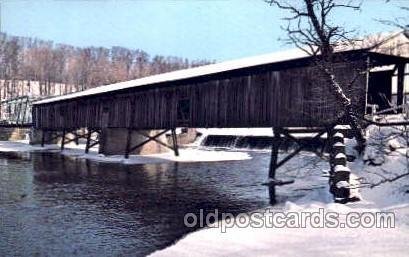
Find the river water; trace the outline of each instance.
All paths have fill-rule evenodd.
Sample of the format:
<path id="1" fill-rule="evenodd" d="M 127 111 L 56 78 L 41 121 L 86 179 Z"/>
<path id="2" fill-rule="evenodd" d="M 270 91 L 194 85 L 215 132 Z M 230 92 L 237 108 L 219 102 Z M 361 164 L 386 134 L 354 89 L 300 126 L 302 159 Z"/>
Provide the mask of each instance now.
<path id="1" fill-rule="evenodd" d="M 5 157 L 0 157 L 0 256 L 144 256 L 156 250 L 165 248 L 193 230 L 183 225 L 184 214 L 191 212 L 198 213 L 201 208 L 206 213 L 216 209 L 220 212 L 237 213 L 251 211 L 268 206 L 271 202 L 269 188 L 262 183 L 266 181 L 269 159 L 269 153 L 251 152 L 252 160 L 198 163 L 177 163 L 138 165 L 129 165 L 98 163 L 64 157 L 57 153 L 33 153 L 24 159 Z M 285 187 L 280 187 L 277 191 L 277 201 L 281 202 L 296 197 L 292 192 L 286 191 Z"/>

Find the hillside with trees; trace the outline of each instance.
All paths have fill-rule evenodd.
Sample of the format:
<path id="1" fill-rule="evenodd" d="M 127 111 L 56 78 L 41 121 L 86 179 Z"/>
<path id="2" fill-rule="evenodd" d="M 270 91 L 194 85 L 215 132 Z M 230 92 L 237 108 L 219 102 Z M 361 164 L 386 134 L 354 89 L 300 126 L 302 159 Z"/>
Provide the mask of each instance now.
<path id="1" fill-rule="evenodd" d="M 47 41 L 35 38 L 10 36 L 4 33 L 0 33 L 0 80 L 1 100 L 24 94 L 24 91 L 32 91 L 32 89 L 24 89 L 37 86 L 38 95 L 45 96 L 57 94 L 54 86 L 65 87 L 57 92 L 61 94 L 83 90 L 94 87 L 171 71 L 204 65 L 212 62 L 205 60 L 190 60 L 183 58 L 171 56 L 151 55 L 141 49 L 131 49 L 115 46 L 110 48 L 98 47 L 87 47 L 83 48 L 62 44 L 56 44 L 52 41 Z"/>

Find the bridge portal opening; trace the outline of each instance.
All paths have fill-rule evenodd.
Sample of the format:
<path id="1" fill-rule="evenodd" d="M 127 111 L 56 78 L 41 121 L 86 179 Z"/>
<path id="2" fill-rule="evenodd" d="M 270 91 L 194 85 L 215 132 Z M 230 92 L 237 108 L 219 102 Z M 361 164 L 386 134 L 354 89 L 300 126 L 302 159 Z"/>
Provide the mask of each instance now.
<path id="1" fill-rule="evenodd" d="M 409 92 L 409 87 L 407 78 L 408 74 L 407 68 L 405 64 L 399 64 L 397 65 L 391 65 L 377 68 L 373 70 L 369 73 L 368 85 L 367 100 L 368 107 L 375 108 L 377 112 L 392 109 L 392 110 L 385 113 L 390 113 L 399 111 L 403 110 L 398 107 L 407 102 L 406 96 Z"/>

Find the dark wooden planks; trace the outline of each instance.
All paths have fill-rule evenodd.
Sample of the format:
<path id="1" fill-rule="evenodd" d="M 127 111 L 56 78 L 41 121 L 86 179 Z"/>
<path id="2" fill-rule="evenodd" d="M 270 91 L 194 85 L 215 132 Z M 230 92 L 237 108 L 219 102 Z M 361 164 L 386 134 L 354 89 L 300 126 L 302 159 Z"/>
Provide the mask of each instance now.
<path id="1" fill-rule="evenodd" d="M 35 127 L 47 129 L 80 128 L 84 127 L 99 128 L 106 126 L 114 128 L 151 129 L 168 129 L 179 127 L 286 127 L 324 126 L 335 121 L 340 111 L 336 103 L 335 96 L 331 94 L 325 80 L 320 76 L 316 68 L 308 66 L 281 70 L 259 70 L 251 74 L 238 74 L 234 76 L 204 81 L 190 82 L 182 85 L 169 83 L 169 87 L 137 89 L 124 93 L 113 93 L 109 96 L 98 96 L 34 106 L 33 114 Z M 346 90 L 352 98 L 356 109 L 363 115 L 365 106 L 365 96 L 366 80 L 363 73 L 352 86 Z M 336 69 L 337 77 L 345 84 L 354 77 L 356 72 L 352 64 L 345 65 L 341 63 Z M 183 99 L 188 99 L 190 106 L 189 120 L 178 120 L 178 102 Z M 108 114 L 108 123 L 104 122 L 104 116 Z"/>

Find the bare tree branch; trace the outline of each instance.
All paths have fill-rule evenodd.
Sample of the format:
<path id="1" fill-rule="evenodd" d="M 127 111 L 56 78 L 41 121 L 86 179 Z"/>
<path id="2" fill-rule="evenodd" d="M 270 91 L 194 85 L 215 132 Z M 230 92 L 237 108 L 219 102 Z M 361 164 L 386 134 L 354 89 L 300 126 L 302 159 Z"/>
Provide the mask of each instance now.
<path id="1" fill-rule="evenodd" d="M 322 74 L 326 79 L 328 86 L 328 90 L 334 94 L 343 110 L 342 115 L 345 115 L 353 130 L 359 147 L 359 151 L 362 152 L 365 146 L 365 140 L 359 118 L 353 109 L 351 100 L 345 93 L 345 89 L 352 85 L 358 79 L 355 77 L 348 83 L 343 84 L 337 77 L 334 70 L 334 58 L 335 48 L 340 44 L 353 45 L 354 41 L 350 38 L 350 34 L 354 32 L 353 30 L 349 31 L 340 26 L 331 24 L 331 16 L 339 9 L 349 9 L 353 11 L 359 11 L 361 7 L 362 1 L 308 0 L 284 1 L 285 0 L 266 0 L 266 2 L 290 13 L 285 19 L 288 23 L 284 29 L 287 34 L 289 42 L 313 57 L 316 64 Z"/>

